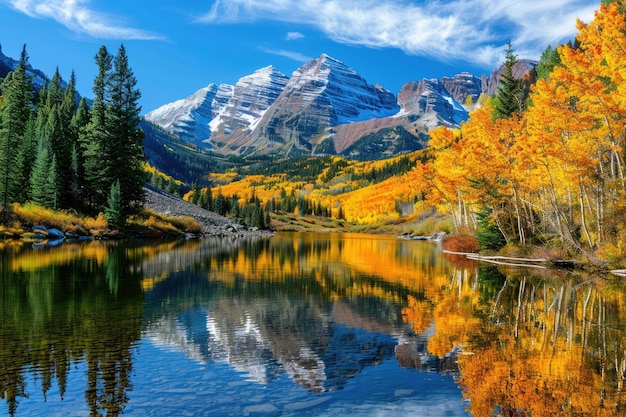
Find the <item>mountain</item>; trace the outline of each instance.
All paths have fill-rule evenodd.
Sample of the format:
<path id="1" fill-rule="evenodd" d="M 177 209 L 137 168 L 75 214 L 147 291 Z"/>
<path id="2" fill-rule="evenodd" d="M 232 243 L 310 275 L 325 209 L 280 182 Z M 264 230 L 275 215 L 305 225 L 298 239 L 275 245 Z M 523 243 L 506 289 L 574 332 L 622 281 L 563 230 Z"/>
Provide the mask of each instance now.
<path id="1" fill-rule="evenodd" d="M 404 84 L 397 96 L 379 85 L 371 85 L 354 70 L 335 58 L 324 54 L 296 69 L 289 78 L 270 65 L 240 79 L 235 86 L 222 85 L 218 88 L 211 84 L 186 99 L 167 104 L 147 114 L 145 118 L 184 140 L 226 155 L 265 157 L 276 157 L 339 154 L 358 159 L 379 159 L 423 148 L 428 140 L 428 131 L 439 126 L 458 127 L 468 116 L 468 96 L 474 104 L 482 94 L 495 95 L 503 68 L 496 69 L 489 77 L 479 78 L 466 72 L 449 77 L 408 82 Z M 514 75 L 521 79 L 530 79 L 536 61 L 520 60 L 514 69 Z"/>
<path id="2" fill-rule="evenodd" d="M 249 132 L 253 130 L 287 85 L 289 78 L 273 67 L 269 66 L 258 70 L 252 74 L 241 78 L 236 84 L 228 102 L 210 124 L 212 135 L 209 144 L 218 148 L 224 148 L 229 147 L 233 150 L 240 146 L 234 138 L 245 138 Z M 227 153 L 232 153 L 226 150 Z"/>
<path id="3" fill-rule="evenodd" d="M 188 97 L 163 106 L 145 115 L 145 119 L 159 126 L 169 133 L 177 136 L 184 141 L 200 144 L 211 135 L 210 123 L 228 103 L 233 94 L 233 86 L 226 84 L 217 85 L 212 83 Z"/>
<path id="4" fill-rule="evenodd" d="M 483 92 L 481 79 L 468 72 L 463 72 L 451 77 L 442 77 L 440 81 L 445 90 L 459 103 L 465 105 L 467 98 L 471 96 L 472 103 L 476 103 Z"/>

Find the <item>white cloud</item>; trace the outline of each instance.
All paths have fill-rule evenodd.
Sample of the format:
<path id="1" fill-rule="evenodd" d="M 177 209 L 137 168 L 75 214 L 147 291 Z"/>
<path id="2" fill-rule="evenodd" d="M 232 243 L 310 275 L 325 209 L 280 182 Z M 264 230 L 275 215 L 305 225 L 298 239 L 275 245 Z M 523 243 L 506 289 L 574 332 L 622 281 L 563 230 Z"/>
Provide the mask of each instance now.
<path id="1" fill-rule="evenodd" d="M 288 32 L 285 38 L 285 39 L 289 41 L 294 40 L 300 39 L 304 37 L 304 36 L 302 33 L 298 32 Z"/>
<path id="2" fill-rule="evenodd" d="M 74 32 L 83 33 L 96 38 L 111 39 L 131 39 L 148 40 L 163 39 L 159 35 L 133 28 L 125 27 L 112 22 L 118 18 L 91 10 L 88 6 L 90 0 L 0 0 L 0 3 L 4 3 L 12 8 L 33 18 L 52 19 L 63 25 Z"/>
<path id="3" fill-rule="evenodd" d="M 261 47 L 260 50 L 266 53 L 284 57 L 288 58 L 301 63 L 305 63 L 311 60 L 313 58 L 306 55 L 297 52 L 281 49 L 274 49 Z"/>
<path id="4" fill-rule="evenodd" d="M 533 0 L 522 2 L 515 0 L 441 0 L 435 1 L 377 0 L 215 0 L 210 11 L 198 20 L 207 23 L 236 23 L 244 21 L 270 20 L 313 26 L 337 42 L 375 47 L 397 48 L 413 55 L 425 55 L 444 60 L 458 59 L 485 65 L 494 65 L 502 62 L 506 42 L 510 40 L 518 57 L 537 57 L 546 46 L 573 38 L 576 32 L 576 18 L 589 22 L 593 17 L 593 13 L 600 3 L 596 0 L 564 0 L 558 1 Z"/>

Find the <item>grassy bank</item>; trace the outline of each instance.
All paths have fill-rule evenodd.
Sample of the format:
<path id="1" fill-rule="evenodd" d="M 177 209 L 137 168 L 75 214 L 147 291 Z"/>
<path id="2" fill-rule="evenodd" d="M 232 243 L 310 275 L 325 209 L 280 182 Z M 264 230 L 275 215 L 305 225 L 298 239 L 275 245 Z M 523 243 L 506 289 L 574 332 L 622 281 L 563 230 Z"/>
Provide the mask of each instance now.
<path id="1" fill-rule="evenodd" d="M 32 238 L 34 235 L 32 231 L 34 226 L 42 226 L 48 229 L 57 229 L 68 237 L 121 238 L 126 237 L 157 237 L 180 236 L 187 234 L 198 234 L 202 232 L 202 226 L 191 217 L 181 216 L 167 216 L 158 214 L 147 209 L 143 209 L 137 214 L 129 218 L 122 229 L 112 229 L 102 212 L 93 217 L 66 210 L 54 210 L 45 208 L 32 203 L 22 205 L 15 203 L 5 216 L 9 219 L 6 225 L 0 225 L 0 236 L 4 238 Z"/>

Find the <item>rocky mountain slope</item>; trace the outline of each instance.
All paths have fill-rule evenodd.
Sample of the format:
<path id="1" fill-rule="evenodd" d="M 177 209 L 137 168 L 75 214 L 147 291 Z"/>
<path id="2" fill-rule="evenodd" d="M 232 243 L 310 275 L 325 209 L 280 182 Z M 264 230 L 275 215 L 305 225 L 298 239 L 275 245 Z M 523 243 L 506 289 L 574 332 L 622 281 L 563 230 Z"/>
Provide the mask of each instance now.
<path id="1" fill-rule="evenodd" d="M 283 157 L 287 156 L 340 154 L 357 159 L 378 159 L 425 147 L 429 130 L 441 126 L 455 127 L 468 118 L 468 109 L 482 94 L 495 95 L 502 68 L 496 70 L 488 77 L 479 78 L 466 72 L 450 77 L 407 82 L 396 96 L 381 86 L 369 84 L 354 70 L 335 58 L 323 54 L 299 68 L 289 78 L 270 66 L 240 79 L 235 86 L 210 84 L 186 99 L 167 104 L 147 114 L 146 119 L 184 140 L 226 155 Z M 514 75 L 521 79 L 528 78 L 537 62 L 520 60 L 514 69 Z"/>
<path id="2" fill-rule="evenodd" d="M 146 185 L 145 192 L 145 206 L 157 213 L 172 216 L 186 216 L 194 218 L 202 227 L 204 236 L 225 237 L 267 237 L 272 235 L 272 232 L 265 230 L 254 230 L 246 228 L 234 220 L 204 209 L 194 204 L 190 203 L 149 185 Z"/>

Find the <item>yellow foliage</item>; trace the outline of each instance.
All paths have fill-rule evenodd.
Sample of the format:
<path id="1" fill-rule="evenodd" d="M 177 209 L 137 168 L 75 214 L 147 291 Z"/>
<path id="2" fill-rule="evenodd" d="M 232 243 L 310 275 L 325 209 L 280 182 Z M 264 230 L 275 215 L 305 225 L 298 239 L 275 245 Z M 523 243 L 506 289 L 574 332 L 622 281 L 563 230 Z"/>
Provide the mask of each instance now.
<path id="1" fill-rule="evenodd" d="M 200 233 L 203 231 L 203 227 L 193 218 L 188 216 L 164 216 L 164 220 L 172 224 L 176 228 L 186 233 Z"/>
<path id="2" fill-rule="evenodd" d="M 85 229 L 89 231 L 96 230 L 100 231 L 108 229 L 108 222 L 106 218 L 101 211 L 95 219 L 88 217 L 85 220 L 84 225 Z"/>
<path id="3" fill-rule="evenodd" d="M 177 185 L 182 185 L 183 183 L 182 181 L 175 179 L 159 170 L 157 168 L 146 162 L 144 165 L 144 170 L 145 172 L 162 178 L 166 181 L 172 183 L 172 182 L 176 184 Z"/>

